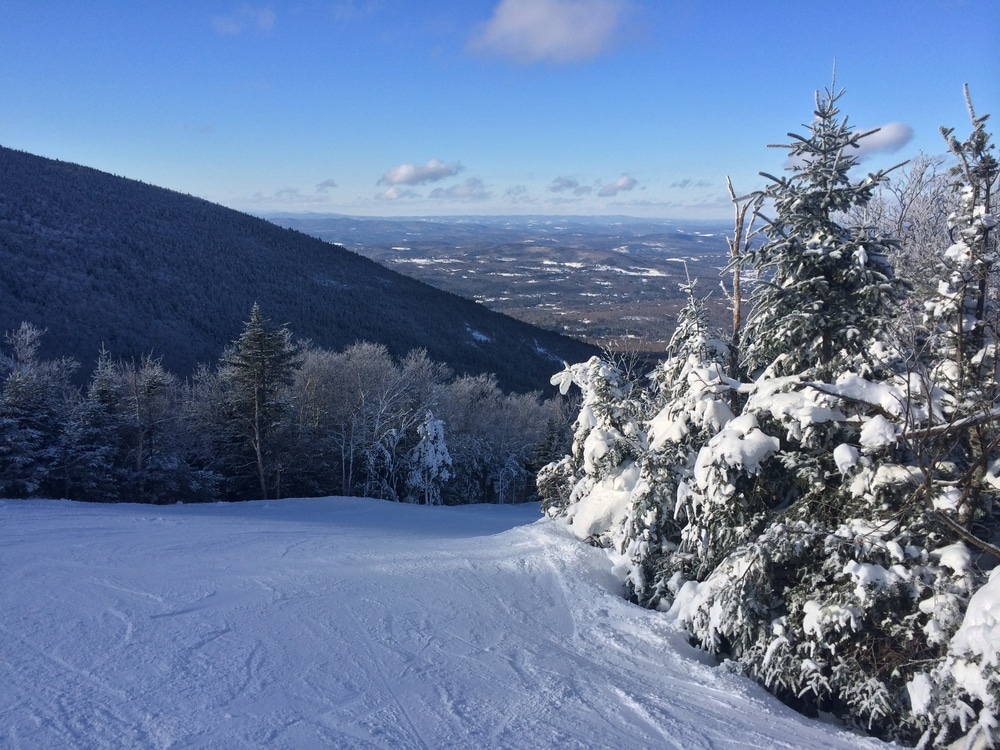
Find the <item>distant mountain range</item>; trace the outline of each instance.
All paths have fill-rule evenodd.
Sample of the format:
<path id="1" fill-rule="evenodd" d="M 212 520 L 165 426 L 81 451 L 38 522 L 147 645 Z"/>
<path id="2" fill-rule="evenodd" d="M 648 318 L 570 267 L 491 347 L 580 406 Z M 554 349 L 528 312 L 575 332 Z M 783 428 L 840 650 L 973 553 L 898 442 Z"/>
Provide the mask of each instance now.
<path id="1" fill-rule="evenodd" d="M 722 326 L 730 316 L 718 287 L 720 275 L 728 260 L 727 238 L 732 230 L 731 222 L 645 220 L 627 217 L 504 216 L 432 218 L 367 218 L 317 214 L 273 214 L 271 221 L 347 247 L 388 267 L 527 322 L 602 345 L 624 346 L 657 355 L 662 353 L 673 330 L 678 310 L 686 299 L 679 286 L 689 277 L 700 280 L 699 295 L 714 292 L 716 322 Z"/>
<path id="2" fill-rule="evenodd" d="M 196 198 L 80 166 L 0 147 L 0 331 L 12 330 L 25 320 L 45 329 L 43 356 L 74 356 L 88 372 L 103 345 L 114 358 L 155 354 L 177 375 L 189 375 L 198 364 L 217 361 L 225 345 L 239 334 L 254 302 L 275 322 L 287 324 L 296 336 L 328 349 L 339 349 L 362 339 L 385 344 L 396 356 L 423 347 L 433 359 L 447 363 L 458 373 L 494 372 L 505 389 L 522 391 L 547 388 L 549 376 L 566 361 L 583 361 L 597 351 L 582 342 L 528 325 L 468 300 L 403 275 L 337 245 Z"/>

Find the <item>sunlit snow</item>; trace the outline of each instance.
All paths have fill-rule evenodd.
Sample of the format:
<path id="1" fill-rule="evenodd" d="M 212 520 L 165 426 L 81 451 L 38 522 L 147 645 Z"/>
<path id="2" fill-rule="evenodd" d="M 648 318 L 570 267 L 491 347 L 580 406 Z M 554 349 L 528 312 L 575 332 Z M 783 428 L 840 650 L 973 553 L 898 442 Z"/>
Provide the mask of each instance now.
<path id="1" fill-rule="evenodd" d="M 4 578 L 0 593 L 0 746 L 9 750 L 36 748 L 519 748 L 875 748 L 882 744 L 797 715 L 754 685 L 709 664 L 672 626 L 667 616 L 630 605 L 622 598 L 607 555 L 576 540 L 561 522 L 538 520 L 538 506 L 419 507 L 372 500 L 328 499 L 170 506 L 89 505 L 60 501 L 0 501 L 0 567 Z"/>

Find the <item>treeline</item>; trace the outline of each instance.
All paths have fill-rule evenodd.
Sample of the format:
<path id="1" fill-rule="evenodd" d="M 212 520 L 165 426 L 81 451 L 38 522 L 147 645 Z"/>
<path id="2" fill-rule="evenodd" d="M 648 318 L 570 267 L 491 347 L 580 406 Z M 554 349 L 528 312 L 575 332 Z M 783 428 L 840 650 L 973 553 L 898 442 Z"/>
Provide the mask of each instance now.
<path id="1" fill-rule="evenodd" d="M 0 497 L 56 497 L 99 502 L 160 503 L 331 495 L 356 495 L 425 503 L 515 502 L 532 496 L 534 470 L 565 447 L 560 444 L 566 422 L 559 405 L 534 394 L 506 394 L 492 375 L 456 376 L 419 349 L 398 360 L 378 344 L 359 343 L 336 352 L 294 341 L 288 328 L 273 326 L 255 304 L 242 334 L 226 348 L 215 367 L 201 367 L 190 379 L 179 379 L 152 356 L 121 361 L 102 351 L 85 387 L 73 385 L 78 363 L 71 358 L 43 359 L 38 354 L 43 331 L 27 322 L 7 333 L 0 359 Z"/>

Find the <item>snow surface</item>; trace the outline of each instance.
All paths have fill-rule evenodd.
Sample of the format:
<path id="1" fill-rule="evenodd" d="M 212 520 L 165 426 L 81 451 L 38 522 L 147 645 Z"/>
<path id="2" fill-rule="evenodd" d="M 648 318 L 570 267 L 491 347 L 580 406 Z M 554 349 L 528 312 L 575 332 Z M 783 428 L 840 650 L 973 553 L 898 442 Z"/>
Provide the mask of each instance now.
<path id="1" fill-rule="evenodd" d="M 360 499 L 324 499 L 171 506 L 88 505 L 62 501 L 0 501 L 0 748 L 54 748 L 846 748 L 886 746 L 796 714 L 751 683 L 714 666 L 688 645 L 664 614 L 640 609 L 622 599 L 606 553 L 578 542 L 564 523 L 538 519 L 538 506 L 423 507 Z"/>

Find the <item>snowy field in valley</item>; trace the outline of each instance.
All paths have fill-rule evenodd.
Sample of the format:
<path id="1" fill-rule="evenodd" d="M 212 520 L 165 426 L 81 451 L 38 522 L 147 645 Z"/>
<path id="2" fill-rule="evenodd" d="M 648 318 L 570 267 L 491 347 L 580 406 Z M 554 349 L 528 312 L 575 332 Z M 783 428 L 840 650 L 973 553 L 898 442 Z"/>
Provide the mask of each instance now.
<path id="1" fill-rule="evenodd" d="M 769 748 L 874 748 L 886 745 L 798 715 L 752 684 L 712 666 L 673 629 L 667 616 L 633 607 L 621 598 L 606 554 L 576 541 L 560 523 L 538 519 L 537 506 L 419 507 L 372 500 L 332 498 L 186 506 L 89 505 L 60 501 L 0 501 L 0 746 L 8 750 L 47 748 Z"/>

